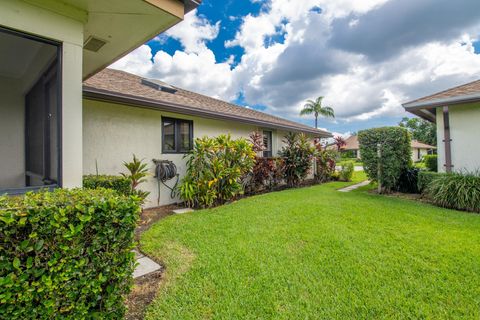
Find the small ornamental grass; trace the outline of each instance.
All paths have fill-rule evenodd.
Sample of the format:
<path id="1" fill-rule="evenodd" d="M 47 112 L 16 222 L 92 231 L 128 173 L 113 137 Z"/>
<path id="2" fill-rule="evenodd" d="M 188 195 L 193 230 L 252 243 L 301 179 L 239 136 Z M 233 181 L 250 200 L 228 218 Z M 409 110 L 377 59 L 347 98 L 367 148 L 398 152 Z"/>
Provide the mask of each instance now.
<path id="1" fill-rule="evenodd" d="M 429 184 L 427 190 L 427 194 L 436 205 L 447 208 L 462 210 L 480 213 L 480 172 L 471 173 L 467 172 L 463 173 L 456 173 L 440 175 L 432 180 Z"/>
<path id="2" fill-rule="evenodd" d="M 134 242 L 134 232 L 140 209 L 138 197 L 125 197 L 112 190 L 101 189 L 95 190 L 67 190 L 59 189 L 52 192 L 28 193 L 22 197 L 0 197 L 0 319 L 122 319 L 125 312 L 124 297 L 130 290 L 135 262 L 132 250 Z"/>

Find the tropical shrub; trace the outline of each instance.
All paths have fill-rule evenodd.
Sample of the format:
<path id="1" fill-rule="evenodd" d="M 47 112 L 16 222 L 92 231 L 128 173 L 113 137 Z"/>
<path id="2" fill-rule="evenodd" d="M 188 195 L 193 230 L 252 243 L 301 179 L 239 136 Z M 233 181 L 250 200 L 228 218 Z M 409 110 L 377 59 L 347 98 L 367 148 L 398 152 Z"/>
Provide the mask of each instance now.
<path id="1" fill-rule="evenodd" d="M 351 181 L 354 171 L 354 162 L 350 161 L 348 161 L 341 165 L 341 168 L 339 174 L 339 179 L 342 181 Z"/>
<path id="2" fill-rule="evenodd" d="M 384 127 L 365 130 L 359 132 L 358 136 L 364 169 L 370 180 L 381 182 L 384 191 L 390 191 L 394 189 L 401 174 L 411 166 L 411 158 L 410 135 L 406 129 L 398 127 Z M 379 160 L 377 154 L 377 144 L 381 144 L 381 152 L 382 156 L 380 161 L 382 176 L 378 178 L 377 173 Z"/>
<path id="3" fill-rule="evenodd" d="M 251 192 L 259 191 L 265 188 L 265 187 L 271 190 L 280 184 L 283 179 L 284 173 L 284 162 L 282 158 L 275 158 L 273 157 L 269 158 L 259 157 L 255 157 L 255 164 L 252 171 L 252 178 L 250 183 L 251 187 Z"/>
<path id="4" fill-rule="evenodd" d="M 444 173 L 440 173 L 429 171 L 419 171 L 418 176 L 418 181 L 417 185 L 418 187 L 418 191 L 421 193 L 425 193 L 428 187 L 433 180 L 442 175 L 444 175 Z"/>
<path id="5" fill-rule="evenodd" d="M 436 205 L 447 208 L 470 211 L 480 213 L 480 173 L 478 172 L 472 173 L 466 172 L 464 173 L 456 173 L 440 175 L 431 181 L 427 189 L 427 195 Z"/>
<path id="6" fill-rule="evenodd" d="M 409 168 L 403 170 L 399 178 L 396 183 L 395 190 L 396 190 L 403 193 L 419 193 L 418 184 L 418 177 L 420 170 L 421 169 L 415 168 Z"/>
<path id="7" fill-rule="evenodd" d="M 429 171 L 437 172 L 438 170 L 438 156 L 436 155 L 425 155 L 423 159 L 425 166 Z"/>
<path id="8" fill-rule="evenodd" d="M 112 189 L 123 195 L 131 195 L 131 185 L 130 180 L 122 176 L 102 175 L 84 175 L 83 178 L 83 187 L 87 189 L 94 189 L 101 188 Z"/>
<path id="9" fill-rule="evenodd" d="M 189 206 L 196 207 L 209 207 L 224 203 L 233 199 L 244 192 L 244 188 L 242 182 L 242 178 L 253 169 L 255 158 L 255 153 L 252 148 L 252 144 L 244 138 L 233 140 L 230 135 L 221 135 L 214 138 L 205 137 L 196 139 L 192 151 L 184 157 L 188 158 L 186 174 L 179 187 L 181 197 Z"/>
<path id="10" fill-rule="evenodd" d="M 134 245 L 134 233 L 140 209 L 137 196 L 126 197 L 112 190 L 100 189 L 96 190 L 80 189 L 69 190 L 58 189 L 52 192 L 28 193 L 22 197 L 0 197 L 0 319 L 122 319 L 125 311 L 124 297 L 130 290 L 135 262 L 134 255 L 131 251 Z"/>
<path id="11" fill-rule="evenodd" d="M 307 137 L 303 134 L 289 133 L 285 136 L 283 141 L 285 145 L 278 154 L 284 159 L 285 165 L 285 179 L 289 187 L 293 187 L 299 185 L 299 183 L 305 179 L 311 169 L 313 156 L 316 149 L 311 144 Z"/>
<path id="12" fill-rule="evenodd" d="M 317 150 L 316 155 L 316 163 L 317 171 L 315 179 L 319 182 L 324 182 L 332 180 L 332 176 L 335 172 L 336 163 L 336 159 L 338 155 L 337 151 L 332 150 L 328 150 L 322 149 L 317 143 L 316 146 Z"/>
<path id="13" fill-rule="evenodd" d="M 149 192 L 145 191 L 139 189 L 139 185 L 147 181 L 146 178 L 148 175 L 148 171 L 147 164 L 143 162 L 143 160 L 138 159 L 134 154 L 132 162 L 123 162 L 124 167 L 128 170 L 128 173 L 121 173 L 122 176 L 130 181 L 130 189 L 131 193 L 136 195 L 141 198 L 143 202 L 149 194 Z"/>

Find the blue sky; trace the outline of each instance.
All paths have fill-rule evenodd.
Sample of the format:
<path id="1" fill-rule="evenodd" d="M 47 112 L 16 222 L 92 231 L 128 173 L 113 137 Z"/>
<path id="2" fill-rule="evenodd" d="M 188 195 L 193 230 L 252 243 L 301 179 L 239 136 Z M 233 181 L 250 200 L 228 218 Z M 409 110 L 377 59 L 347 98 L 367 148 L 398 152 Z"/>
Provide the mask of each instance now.
<path id="1" fill-rule="evenodd" d="M 141 75 L 158 78 L 177 86 L 313 126 L 313 118 L 299 117 L 298 113 L 305 100 L 325 95 L 324 103 L 335 109 L 337 119 L 320 121 L 319 126 L 336 133 L 343 134 L 371 127 L 396 124 L 406 115 L 400 103 L 456 85 L 479 79 L 480 70 L 480 0 L 427 0 L 411 1 L 395 0 L 343 1 L 321 0 L 233 0 L 222 1 L 204 0 L 198 9 L 188 14 L 182 22 L 113 65 L 117 68 Z"/>

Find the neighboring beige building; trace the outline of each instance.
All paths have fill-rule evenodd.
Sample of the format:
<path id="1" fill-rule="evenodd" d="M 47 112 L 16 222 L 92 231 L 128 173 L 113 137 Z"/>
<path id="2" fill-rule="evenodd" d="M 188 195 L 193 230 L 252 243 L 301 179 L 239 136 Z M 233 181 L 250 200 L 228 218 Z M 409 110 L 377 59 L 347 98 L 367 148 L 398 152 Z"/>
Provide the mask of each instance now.
<path id="1" fill-rule="evenodd" d="M 1 0 L 0 8 L 0 193 L 14 194 L 46 187 L 78 187 L 82 185 L 83 159 L 82 81 L 110 64 L 183 19 L 184 13 L 196 7 L 199 1 L 193 0 L 135 0 L 121 1 L 99 0 Z"/>
<path id="2" fill-rule="evenodd" d="M 415 162 L 421 161 L 424 156 L 433 152 L 436 147 L 426 144 L 420 142 L 416 140 L 411 140 L 411 146 L 412 154 L 411 152 L 412 161 Z M 349 136 L 345 141 L 345 145 L 341 147 L 341 152 L 351 151 L 356 159 L 361 159 L 359 143 L 358 136 Z M 330 145 L 329 148 L 334 149 L 338 148 L 334 145 Z"/>
<path id="3" fill-rule="evenodd" d="M 479 141 L 480 133 L 480 79 L 473 82 L 453 88 L 403 104 L 404 108 L 408 111 L 422 118 L 431 122 L 436 123 L 437 129 L 438 165 L 439 171 L 446 171 L 446 172 L 467 170 L 474 171 L 480 169 L 480 145 Z"/>
<path id="4" fill-rule="evenodd" d="M 241 107 L 222 101 L 168 85 L 160 81 L 144 78 L 118 70 L 105 69 L 84 82 L 83 133 L 83 174 L 95 173 L 98 167 L 100 174 L 117 174 L 124 171 L 123 161 L 129 161 L 133 154 L 146 161 L 152 174 L 141 188 L 151 193 L 146 202 L 147 207 L 169 204 L 179 200 L 170 198 L 170 191 L 164 184 L 159 184 L 153 176 L 154 166 L 152 159 L 171 160 L 176 164 L 181 179 L 185 172 L 185 155 L 192 145 L 194 138 L 205 136 L 216 136 L 229 133 L 235 138 L 249 138 L 250 133 L 257 130 L 263 133 L 266 150 L 263 156 L 276 156 L 283 145 L 282 140 L 287 132 L 302 132 L 313 138 L 318 137 L 330 137 L 330 133 L 251 109 Z M 176 178 L 166 182 L 171 188 L 175 184 Z"/>

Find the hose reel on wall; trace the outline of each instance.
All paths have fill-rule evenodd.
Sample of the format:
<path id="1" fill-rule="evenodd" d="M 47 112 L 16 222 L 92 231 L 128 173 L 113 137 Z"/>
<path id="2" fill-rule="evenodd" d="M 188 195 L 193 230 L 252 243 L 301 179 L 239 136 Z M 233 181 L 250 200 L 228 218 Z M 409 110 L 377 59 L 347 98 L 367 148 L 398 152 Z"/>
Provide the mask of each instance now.
<path id="1" fill-rule="evenodd" d="M 171 199 L 174 199 L 176 195 L 176 187 L 179 181 L 179 175 L 177 172 L 177 167 L 173 162 L 169 160 L 165 160 L 153 159 L 155 166 L 155 173 L 154 177 L 157 179 L 158 187 L 158 195 L 157 202 L 160 206 L 160 196 L 161 192 L 160 188 L 160 184 L 162 184 L 166 187 L 171 191 L 170 195 Z M 176 181 L 173 188 L 166 184 L 167 181 L 174 179 L 176 177 Z"/>

